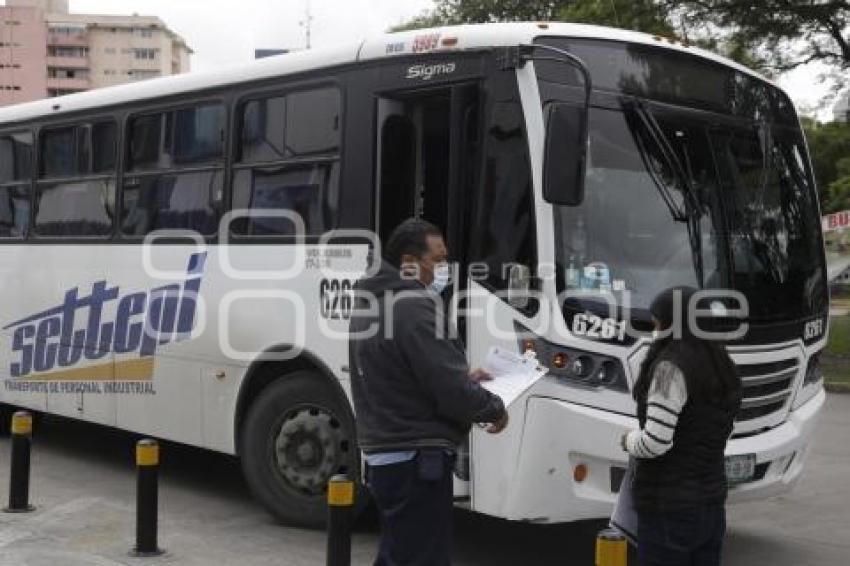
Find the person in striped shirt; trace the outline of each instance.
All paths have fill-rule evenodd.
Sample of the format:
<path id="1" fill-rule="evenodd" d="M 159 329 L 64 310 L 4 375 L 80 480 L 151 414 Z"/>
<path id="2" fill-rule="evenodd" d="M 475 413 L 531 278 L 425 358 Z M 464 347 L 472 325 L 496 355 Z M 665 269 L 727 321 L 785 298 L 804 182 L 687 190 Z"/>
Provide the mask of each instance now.
<path id="1" fill-rule="evenodd" d="M 626 433 L 622 439 L 622 447 L 637 460 L 632 491 L 638 518 L 638 558 L 640 566 L 719 566 L 725 529 L 725 503 L 727 492 L 724 451 L 741 401 L 741 386 L 734 364 L 722 343 L 699 338 L 689 325 L 688 308 L 696 308 L 693 288 L 679 287 L 667 290 L 655 299 L 650 308 L 658 335 L 651 346 L 643 363 L 634 391 L 640 428 Z"/>

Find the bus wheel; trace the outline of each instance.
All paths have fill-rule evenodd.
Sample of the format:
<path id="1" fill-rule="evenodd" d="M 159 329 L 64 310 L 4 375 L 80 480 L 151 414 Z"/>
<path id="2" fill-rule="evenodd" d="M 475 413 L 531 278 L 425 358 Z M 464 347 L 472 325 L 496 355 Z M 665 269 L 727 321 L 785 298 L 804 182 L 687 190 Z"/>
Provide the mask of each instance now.
<path id="1" fill-rule="evenodd" d="M 358 456 L 354 439 L 354 426 L 347 400 L 328 388 L 321 376 L 312 371 L 299 371 L 269 385 L 251 405 L 241 432 L 241 459 L 245 478 L 255 497 L 281 522 L 291 525 L 319 528 L 325 525 L 327 513 L 326 498 L 328 480 L 335 474 L 345 473 L 357 480 L 359 475 Z"/>

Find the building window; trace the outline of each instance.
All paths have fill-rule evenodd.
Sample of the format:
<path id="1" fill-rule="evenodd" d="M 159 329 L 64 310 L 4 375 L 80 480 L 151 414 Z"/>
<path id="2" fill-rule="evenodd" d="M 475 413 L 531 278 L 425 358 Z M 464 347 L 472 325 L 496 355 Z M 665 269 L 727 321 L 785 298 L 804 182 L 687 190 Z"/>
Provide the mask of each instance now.
<path id="1" fill-rule="evenodd" d="M 68 36 L 84 34 L 88 29 L 84 26 L 62 25 L 52 25 L 48 27 L 51 34 Z"/>
<path id="2" fill-rule="evenodd" d="M 130 70 L 126 73 L 130 76 L 132 76 L 134 80 L 138 81 L 150 79 L 159 77 L 161 73 L 157 70 Z"/>
<path id="3" fill-rule="evenodd" d="M 112 55 L 116 54 L 116 48 L 112 47 L 108 47 L 104 49 L 104 50 L 106 54 Z"/>
<path id="4" fill-rule="evenodd" d="M 157 55 L 158 49 L 150 48 L 136 48 L 132 51 L 134 51 L 135 58 L 141 60 L 151 60 L 155 59 Z"/>
<path id="5" fill-rule="evenodd" d="M 54 88 L 53 88 L 48 89 L 48 97 L 56 97 L 68 95 L 83 92 L 83 90 L 79 89 Z"/>
<path id="6" fill-rule="evenodd" d="M 55 57 L 75 57 L 80 58 L 88 56 L 88 48 L 84 47 L 51 46 L 48 46 L 48 56 Z"/>
<path id="7" fill-rule="evenodd" d="M 276 211 L 283 210 L 294 212 L 300 216 L 308 234 L 320 234 L 335 226 L 339 187 L 340 93 L 333 87 L 246 102 L 241 109 L 241 124 L 238 157 L 233 184 L 233 208 Z M 245 235 L 293 235 L 294 227 L 290 221 L 282 217 L 257 217 L 236 219 L 232 227 L 234 233 Z"/>
<path id="8" fill-rule="evenodd" d="M 58 79 L 87 79 L 89 75 L 89 71 L 85 69 L 57 68 L 49 68 L 48 73 L 48 77 Z"/>

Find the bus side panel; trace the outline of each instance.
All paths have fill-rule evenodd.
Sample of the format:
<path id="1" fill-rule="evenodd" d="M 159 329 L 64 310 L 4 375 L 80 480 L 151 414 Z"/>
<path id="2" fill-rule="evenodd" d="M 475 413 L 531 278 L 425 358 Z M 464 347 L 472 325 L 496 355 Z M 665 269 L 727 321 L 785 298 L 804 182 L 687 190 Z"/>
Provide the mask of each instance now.
<path id="1" fill-rule="evenodd" d="M 114 261 L 122 266 L 115 278 L 137 288 L 150 289 L 171 285 L 180 287 L 177 310 L 185 309 L 186 283 L 180 279 L 200 278 L 192 333 L 158 343 L 153 360 L 152 389 L 139 394 L 128 390 L 118 395 L 118 427 L 230 453 L 235 452 L 234 419 L 238 395 L 248 366 L 263 353 L 283 345 L 295 345 L 311 352 L 339 378 L 344 375 L 342 368 L 347 365 L 347 334 L 351 286 L 362 271 L 366 250 L 365 246 L 335 246 L 327 247 L 283 245 L 260 245 L 210 246 L 202 253 L 191 246 L 157 246 L 150 248 L 150 264 L 163 273 L 145 273 L 142 247 L 124 247 Z M 203 270 L 187 278 L 194 255 L 205 253 Z M 123 358 L 118 354 L 115 366 L 121 366 Z"/>
<path id="2" fill-rule="evenodd" d="M 38 295 L 40 289 L 47 290 L 50 286 L 50 282 L 36 275 L 41 260 L 30 253 L 34 248 L 21 245 L 2 245 L 0 249 L 0 287 L 3 291 L 2 320 L 0 324 L 0 339 L 3 343 L 0 347 L 0 378 L 3 382 L 0 392 L 0 402 L 41 411 L 47 409 L 47 384 L 34 384 L 24 383 L 12 374 L 13 365 L 24 363 L 23 356 L 32 356 L 32 349 L 26 355 L 21 348 L 14 345 L 15 333 L 21 339 L 26 331 L 19 330 L 11 324 L 43 309 L 47 305 L 42 305 Z"/>
<path id="3" fill-rule="evenodd" d="M 203 247 L 176 245 L 132 246 L 110 246 L 108 251 L 111 281 L 123 290 L 122 298 L 137 294 L 145 294 L 144 309 L 134 305 L 131 312 L 144 311 L 132 316 L 133 324 L 146 323 L 140 345 L 127 352 L 116 352 L 116 386 L 117 424 L 120 428 L 203 447 L 202 420 L 202 368 L 205 361 L 216 363 L 216 354 L 198 340 L 207 335 L 206 328 L 209 323 L 209 307 L 215 305 L 208 292 L 214 288 L 209 252 Z M 127 339 L 131 346 L 138 342 L 134 339 Z"/>
<path id="4" fill-rule="evenodd" d="M 23 292 L 27 293 L 35 303 L 28 311 L 33 314 L 62 304 L 62 336 L 49 340 L 47 344 L 58 342 L 57 360 L 41 379 L 48 379 L 47 412 L 59 415 L 115 426 L 115 399 L 108 389 L 114 381 L 114 361 L 110 336 L 114 328 L 107 325 L 114 320 L 115 301 L 109 301 L 105 298 L 118 291 L 109 279 L 105 251 L 110 246 L 92 245 L 32 245 L 27 248 L 29 256 L 38 259 L 37 267 L 28 273 L 27 280 L 21 282 Z M 68 337 L 64 329 L 74 327 L 74 335 L 85 329 L 82 345 L 76 336 Z M 67 354 L 76 362 L 65 365 Z M 42 282 L 48 283 L 49 287 L 41 287 Z"/>
<path id="5" fill-rule="evenodd" d="M 2 366 L 3 386 L 3 400 L 9 403 L 64 416 L 82 418 L 109 425 L 115 424 L 114 400 L 102 394 L 113 379 L 112 355 L 108 346 L 101 348 L 101 337 L 111 334 L 111 327 L 103 328 L 101 321 L 109 318 L 108 305 L 101 314 L 97 298 L 110 293 L 101 246 L 75 247 L 71 253 L 69 246 L 34 245 L 26 246 L 2 246 L 1 257 L 4 267 L 1 284 L 4 290 Z"/>

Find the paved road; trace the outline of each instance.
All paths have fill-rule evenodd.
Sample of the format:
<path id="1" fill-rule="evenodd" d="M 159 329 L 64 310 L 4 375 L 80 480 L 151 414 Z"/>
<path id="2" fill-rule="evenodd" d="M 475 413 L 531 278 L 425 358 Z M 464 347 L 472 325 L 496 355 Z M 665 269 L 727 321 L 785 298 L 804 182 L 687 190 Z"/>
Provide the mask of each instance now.
<path id="1" fill-rule="evenodd" d="M 276 526 L 251 499 L 242 480 L 237 462 L 229 457 L 169 444 L 164 449 L 161 513 L 162 543 L 170 554 L 160 559 L 137 560 L 127 556 L 133 535 L 134 478 L 132 464 L 134 436 L 80 423 L 49 419 L 39 428 L 34 453 L 33 500 L 40 508 L 31 515 L 0 515 L 0 566 L 114 566 L 118 564 L 149 564 L 269 566 L 311 566 L 324 564 L 324 534 Z M 724 564 L 731 566 L 832 566 L 845 563 L 850 547 L 850 445 L 850 395 L 832 395 L 806 472 L 798 488 L 786 497 L 729 508 L 730 532 Z M 457 512 L 457 566 L 555 566 L 593 564 L 592 549 L 597 523 L 549 527 L 515 524 Z M 354 541 L 354 564 L 370 565 L 377 535 L 375 524 L 365 520 Z M 6 499 L 8 440 L 0 439 L 0 494 Z"/>

